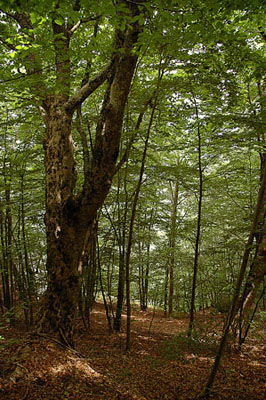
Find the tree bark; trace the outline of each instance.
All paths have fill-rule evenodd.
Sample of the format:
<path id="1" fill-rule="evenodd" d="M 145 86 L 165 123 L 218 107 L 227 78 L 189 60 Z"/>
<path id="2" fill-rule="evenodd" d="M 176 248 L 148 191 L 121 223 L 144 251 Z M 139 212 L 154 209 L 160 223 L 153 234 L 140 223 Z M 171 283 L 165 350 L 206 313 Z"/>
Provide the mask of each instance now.
<path id="1" fill-rule="evenodd" d="M 200 246 L 201 224 L 202 205 L 203 191 L 203 173 L 201 155 L 201 134 L 199 118 L 199 112 L 197 102 L 194 94 L 192 94 L 195 108 L 195 112 L 197 125 L 198 147 L 198 161 L 199 183 L 199 192 L 198 209 L 197 224 L 197 228 L 195 248 L 194 261 L 193 274 L 193 278 L 191 296 L 190 315 L 190 319 L 188 331 L 188 337 L 190 337 L 193 329 L 194 321 L 194 316 L 195 302 L 196 292 L 197 278 L 198 266 L 199 250 Z"/>
<path id="2" fill-rule="evenodd" d="M 126 347 L 126 351 L 130 350 L 131 342 L 131 310 L 130 287 L 130 264 L 131 250 L 133 242 L 133 232 L 135 219 L 138 200 L 142 184 L 143 177 L 150 135 L 152 125 L 158 99 L 159 91 L 164 71 L 161 68 L 161 59 L 158 74 L 157 87 L 156 89 L 154 102 L 150 118 L 144 145 L 144 148 L 142 156 L 141 165 L 138 182 L 137 185 L 133 201 L 129 229 L 128 242 L 126 256 L 126 266 L 125 264 L 126 272 L 126 293 L 127 315 L 127 326 Z"/>
<path id="3" fill-rule="evenodd" d="M 234 294 L 231 305 L 224 328 L 224 330 L 214 364 L 207 383 L 201 398 L 208 398 L 210 395 L 212 386 L 214 382 L 220 363 L 221 358 L 227 341 L 228 334 L 236 313 L 238 304 L 239 296 L 244 277 L 247 267 L 249 257 L 251 250 L 252 245 L 255 235 L 257 231 L 260 214 L 262 209 L 264 210 L 265 204 L 266 173 L 266 165 L 264 165 L 263 177 L 260 186 L 256 206 L 254 213 L 252 226 L 250 232 L 242 260 L 242 262 L 237 281 Z M 265 245 L 265 240 L 264 243 L 263 248 Z M 265 253 L 265 247 L 264 250 Z"/>
<path id="4" fill-rule="evenodd" d="M 57 80 L 58 85 L 63 85 L 61 93 L 46 97 L 44 104 L 46 128 L 46 135 L 44 143 L 45 153 L 46 193 L 46 213 L 45 218 L 47 242 L 47 261 L 48 285 L 43 301 L 38 326 L 38 331 L 53 331 L 66 345 L 73 346 L 73 324 L 80 292 L 81 278 L 79 268 L 87 232 L 90 228 L 109 190 L 115 170 L 119 147 L 124 110 L 137 60 L 137 56 L 131 53 L 138 39 L 139 27 L 137 21 L 129 25 L 122 31 L 117 29 L 115 35 L 115 47 L 110 64 L 105 70 L 89 83 L 86 83 L 70 100 L 68 83 L 70 79 L 70 72 L 68 55 L 69 51 L 69 38 L 64 25 L 60 26 L 53 22 L 53 27 L 55 35 L 55 44 Z M 107 79 L 107 88 L 96 130 L 93 157 L 91 163 L 90 173 L 86 175 L 82 192 L 75 196 L 74 192 L 77 176 L 71 132 L 71 127 L 74 110 L 102 83 Z M 133 17 L 139 13 L 138 7 L 136 3 L 123 2 Z"/>
<path id="5" fill-rule="evenodd" d="M 179 181 L 177 176 L 176 179 L 175 186 L 173 191 L 172 208 L 171 222 L 170 235 L 170 241 L 169 239 L 170 245 L 169 270 L 169 290 L 168 311 L 170 317 L 173 312 L 173 304 L 174 282 L 174 274 L 175 254 L 176 232 L 177 205 L 178 201 L 179 189 Z M 177 167 L 178 169 L 178 165 L 177 163 Z M 179 159 L 178 162 L 179 164 Z"/>

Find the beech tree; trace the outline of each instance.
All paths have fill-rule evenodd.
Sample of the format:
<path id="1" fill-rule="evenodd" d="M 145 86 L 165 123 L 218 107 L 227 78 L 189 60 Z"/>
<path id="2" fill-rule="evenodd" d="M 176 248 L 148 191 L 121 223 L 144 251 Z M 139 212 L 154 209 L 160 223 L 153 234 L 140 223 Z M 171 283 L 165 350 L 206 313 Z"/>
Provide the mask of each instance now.
<path id="1" fill-rule="evenodd" d="M 43 301 L 39 322 L 39 331 L 54 331 L 66 345 L 73 346 L 73 320 L 80 291 L 80 271 L 86 236 L 109 190 L 115 169 L 118 154 L 124 110 L 137 60 L 137 44 L 140 27 L 138 2 L 117 1 L 113 14 L 117 22 L 113 24 L 113 50 L 105 67 L 91 78 L 85 76 L 81 89 L 74 91 L 71 86 L 74 64 L 80 61 L 73 59 L 71 43 L 80 26 L 101 17 L 96 13 L 89 14 L 86 8 L 77 1 L 69 3 L 57 2 L 48 4 L 49 9 L 45 10 L 45 4 L 15 2 L 12 6 L 7 2 L 1 9 L 12 28 L 5 27 L 8 40 L 2 39 L 7 47 L 15 52 L 17 67 L 30 77 L 28 90 L 32 92 L 31 100 L 38 108 L 45 125 L 45 135 L 43 141 L 45 153 L 45 168 L 46 210 L 45 219 L 47 242 L 47 263 L 48 285 Z M 74 113 L 83 102 L 106 81 L 105 92 L 97 122 L 92 160 L 81 189 L 77 188 L 77 173 L 72 136 L 72 124 Z M 45 48 L 40 44 L 44 39 L 44 28 L 51 42 L 49 49 L 56 64 L 51 77 L 45 73 Z M 18 32 L 15 39 L 10 39 L 12 33 Z M 86 62 L 90 63 L 90 57 L 88 53 Z M 84 35 L 88 36 L 89 32 L 85 30 Z M 55 81 L 50 85 L 49 78 Z"/>

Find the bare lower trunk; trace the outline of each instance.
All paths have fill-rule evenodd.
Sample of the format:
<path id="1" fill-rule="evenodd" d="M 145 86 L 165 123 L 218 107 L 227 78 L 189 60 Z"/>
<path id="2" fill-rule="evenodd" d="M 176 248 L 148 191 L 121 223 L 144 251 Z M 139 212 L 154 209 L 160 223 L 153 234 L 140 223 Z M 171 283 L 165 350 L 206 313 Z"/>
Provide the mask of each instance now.
<path id="1" fill-rule="evenodd" d="M 262 207 L 261 214 L 259 220 L 259 228 L 256 235 L 257 239 L 256 252 L 255 257 L 251 266 L 239 305 L 240 310 L 239 313 L 235 319 L 234 325 L 238 324 L 239 332 L 239 350 L 245 339 L 245 332 L 250 322 L 252 311 L 253 306 L 256 300 L 258 290 L 266 274 L 266 221 L 265 217 L 266 213 L 266 194 L 264 194 L 264 206 Z"/>
<path id="2" fill-rule="evenodd" d="M 188 331 L 188 337 L 191 336 L 194 324 L 195 304 L 197 283 L 198 265 L 199 254 L 200 248 L 201 226 L 202 205 L 203 193 L 203 173 L 201 155 L 202 151 L 201 150 L 201 133 L 199 119 L 199 112 L 197 102 L 194 94 L 192 94 L 194 102 L 197 125 L 198 147 L 198 161 L 199 183 L 199 192 L 198 209 L 197 224 L 197 228 L 195 248 L 194 259 L 193 274 L 192 289 L 191 294 L 190 315 L 190 319 Z"/>
<path id="3" fill-rule="evenodd" d="M 49 103 L 48 121 L 46 134 L 45 149 L 46 191 L 46 213 L 47 259 L 48 287 L 44 298 L 39 323 L 39 329 L 43 331 L 53 331 L 59 334 L 61 340 L 72 347 L 73 320 L 80 291 L 81 278 L 78 268 L 82 253 L 86 230 L 80 228 L 75 220 L 75 214 L 71 208 L 72 191 L 75 185 L 76 174 L 71 139 L 71 115 L 63 112 L 62 104 L 64 99 L 54 96 Z"/>

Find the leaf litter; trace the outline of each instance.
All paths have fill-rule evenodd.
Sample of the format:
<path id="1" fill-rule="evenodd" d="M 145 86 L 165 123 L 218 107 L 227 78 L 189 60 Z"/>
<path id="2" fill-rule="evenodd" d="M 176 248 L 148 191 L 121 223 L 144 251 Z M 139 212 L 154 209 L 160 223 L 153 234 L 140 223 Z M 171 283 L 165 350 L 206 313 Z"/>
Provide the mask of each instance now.
<path id="1" fill-rule="evenodd" d="M 0 357 L 0 400 L 102 400 L 193 400 L 201 393 L 206 383 L 213 363 L 223 324 L 223 316 L 219 314 L 215 315 L 209 311 L 198 313 L 196 333 L 192 338 L 187 339 L 188 316 L 182 315 L 175 318 L 165 318 L 160 310 L 153 315 L 152 309 L 145 312 L 134 310 L 132 318 L 132 340 L 130 352 L 125 352 L 126 326 L 126 318 L 123 314 L 121 332 L 110 335 L 105 318 L 105 312 L 102 304 L 98 303 L 91 315 L 91 330 L 84 329 L 81 320 L 77 318 L 75 335 L 76 351 L 61 346 L 48 335 L 39 336 L 27 331 L 20 320 L 13 326 L 6 326 L 3 333 L 7 346 L 1 346 Z M 259 334 L 253 333 L 244 346 L 241 352 L 235 352 L 233 342 L 227 346 L 210 398 L 220 400 L 264 400 L 266 396 L 266 378 L 265 332 L 261 327 Z"/>

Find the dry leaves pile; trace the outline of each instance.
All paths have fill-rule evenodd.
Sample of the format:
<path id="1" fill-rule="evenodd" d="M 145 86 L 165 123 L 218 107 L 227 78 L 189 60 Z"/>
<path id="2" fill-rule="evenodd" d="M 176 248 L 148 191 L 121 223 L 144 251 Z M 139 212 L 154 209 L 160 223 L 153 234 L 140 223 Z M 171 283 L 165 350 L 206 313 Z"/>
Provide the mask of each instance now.
<path id="1" fill-rule="evenodd" d="M 179 318 L 166 318 L 158 311 L 153 318 L 153 311 L 142 312 L 138 311 L 133 312 L 132 333 L 132 348 L 130 352 L 125 353 L 125 328 L 118 334 L 109 335 L 102 304 L 97 304 L 91 316 L 91 329 L 87 332 L 78 319 L 76 331 L 76 352 L 62 347 L 51 338 L 46 336 L 38 336 L 25 332 L 23 326 L 18 324 L 14 327 L 2 326 L 2 333 L 7 343 L 11 339 L 20 339 L 7 346 L 1 346 L 0 359 L 0 400 L 68 400 L 102 399 L 107 400 L 184 400 L 195 399 L 201 392 L 208 378 L 215 354 L 222 324 L 222 316 L 209 313 L 198 315 L 197 335 L 189 341 L 185 334 L 188 324 L 187 316 L 179 316 Z M 211 399 L 224 400 L 264 400 L 266 396 L 266 383 L 265 372 L 266 368 L 265 339 L 263 328 L 259 328 L 247 341 L 241 353 L 236 353 L 230 344 L 227 349 L 213 389 Z"/>

